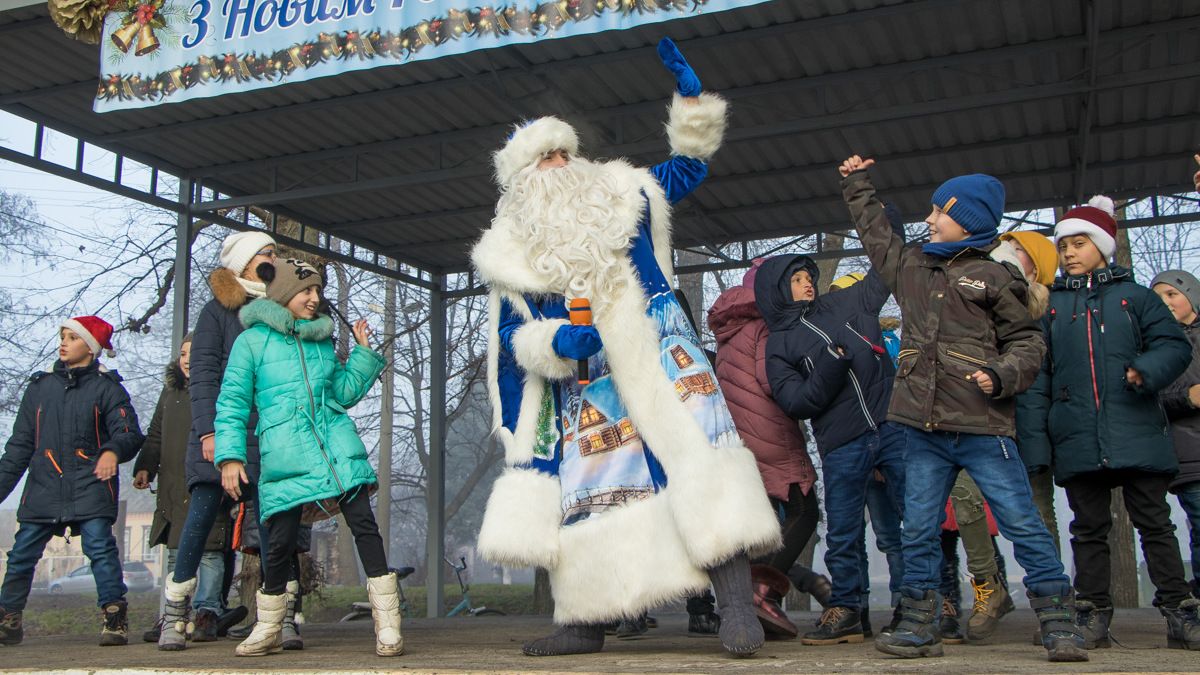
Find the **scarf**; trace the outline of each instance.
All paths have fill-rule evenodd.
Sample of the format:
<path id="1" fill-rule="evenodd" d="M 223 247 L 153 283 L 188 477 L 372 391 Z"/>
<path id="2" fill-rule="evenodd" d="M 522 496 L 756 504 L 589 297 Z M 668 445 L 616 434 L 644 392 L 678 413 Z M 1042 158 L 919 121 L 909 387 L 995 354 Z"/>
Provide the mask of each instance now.
<path id="1" fill-rule="evenodd" d="M 921 247 L 924 253 L 941 258 L 948 259 L 969 248 L 979 248 L 991 243 L 997 237 L 997 230 L 993 229 L 986 232 L 974 234 L 963 240 L 952 242 L 932 242 L 926 243 Z"/>
<path id="2" fill-rule="evenodd" d="M 265 283 L 252 281 L 241 277 L 237 277 L 237 280 L 246 292 L 251 298 L 261 298 L 266 296 L 266 287 Z"/>

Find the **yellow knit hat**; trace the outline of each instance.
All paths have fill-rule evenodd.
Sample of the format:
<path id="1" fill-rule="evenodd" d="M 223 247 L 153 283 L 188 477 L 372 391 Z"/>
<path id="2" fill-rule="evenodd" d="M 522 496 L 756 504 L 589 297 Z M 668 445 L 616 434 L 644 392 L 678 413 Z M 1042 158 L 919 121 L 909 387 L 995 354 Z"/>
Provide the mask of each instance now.
<path id="1" fill-rule="evenodd" d="M 1058 269 L 1058 255 L 1054 243 L 1048 238 L 1040 233 L 1029 231 L 1015 231 L 1002 234 L 999 239 L 1013 241 L 1021 246 L 1030 257 L 1035 267 L 1035 282 L 1048 286 L 1052 284 Z"/>

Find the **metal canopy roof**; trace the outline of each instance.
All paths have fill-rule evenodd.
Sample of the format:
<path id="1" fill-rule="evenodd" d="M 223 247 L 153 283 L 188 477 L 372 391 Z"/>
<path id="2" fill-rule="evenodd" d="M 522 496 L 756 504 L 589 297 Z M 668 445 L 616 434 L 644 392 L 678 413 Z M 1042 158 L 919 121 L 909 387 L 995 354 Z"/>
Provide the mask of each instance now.
<path id="1" fill-rule="evenodd" d="M 9 55 L 40 55 L 0 60 L 0 108 L 220 191 L 222 197 L 195 205 L 198 211 L 251 204 L 275 208 L 366 249 L 439 273 L 466 269 L 466 250 L 492 214 L 496 191 L 490 179 L 490 158 L 515 120 L 549 114 L 564 116 L 580 128 L 587 155 L 626 156 L 645 164 L 665 157 L 664 111 L 672 84 L 652 46 L 664 32 L 676 39 L 709 88 L 730 98 L 733 112 L 727 143 L 714 159 L 711 178 L 676 210 L 676 245 L 713 244 L 827 231 L 848 226 L 834 166 L 851 151 L 877 157 L 876 184 L 910 218 L 923 218 L 932 189 L 949 175 L 990 172 L 1005 182 L 1010 210 L 1068 204 L 1095 190 L 1128 197 L 1188 191 L 1192 154 L 1200 142 L 1200 3 L 1193 0 L 779 0 L 751 7 L 638 28 L 511 47 L 353 73 L 258 91 L 100 115 L 91 111 L 99 67 L 98 48 L 69 41 L 49 20 L 43 5 L 0 13 L 0 44 Z"/>

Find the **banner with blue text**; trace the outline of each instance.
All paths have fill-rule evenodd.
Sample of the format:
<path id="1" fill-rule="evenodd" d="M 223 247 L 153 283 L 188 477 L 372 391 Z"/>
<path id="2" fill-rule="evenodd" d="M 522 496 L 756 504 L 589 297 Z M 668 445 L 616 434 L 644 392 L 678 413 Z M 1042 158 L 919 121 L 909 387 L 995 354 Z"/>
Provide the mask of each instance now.
<path id="1" fill-rule="evenodd" d="M 112 8 L 105 21 L 101 51 L 101 77 L 94 106 L 97 112 L 144 107 L 257 89 L 355 71 L 503 46 L 621 29 L 757 4 L 766 0 L 517 0 L 488 5 L 478 0 L 108 0 Z"/>

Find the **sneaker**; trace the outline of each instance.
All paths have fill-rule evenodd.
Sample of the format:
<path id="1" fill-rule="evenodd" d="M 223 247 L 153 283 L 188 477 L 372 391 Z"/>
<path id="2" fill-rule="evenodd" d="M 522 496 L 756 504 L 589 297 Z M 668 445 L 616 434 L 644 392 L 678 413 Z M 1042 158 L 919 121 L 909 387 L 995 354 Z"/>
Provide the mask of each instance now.
<path id="1" fill-rule="evenodd" d="M 194 622 L 194 628 L 191 638 L 194 643 L 216 641 L 218 638 L 217 634 L 218 624 L 218 616 L 214 611 L 206 609 L 201 609 L 196 612 Z"/>
<path id="2" fill-rule="evenodd" d="M 834 606 L 828 609 L 823 613 L 817 625 L 817 630 L 805 634 L 802 639 L 802 645 L 831 645 L 845 643 L 861 643 L 864 639 L 858 611 L 850 608 Z"/>
<path id="3" fill-rule="evenodd" d="M 123 601 L 117 601 L 104 606 L 102 628 L 99 644 L 101 646 L 119 646 L 128 644 L 127 602 Z"/>
<path id="4" fill-rule="evenodd" d="M 967 637 L 974 642 L 987 639 L 995 632 L 1001 618 L 1014 610 L 1014 605 L 1010 595 L 998 576 L 998 574 L 984 579 L 972 579 L 975 596 L 975 601 L 972 613 L 968 620 Z"/>
<path id="5" fill-rule="evenodd" d="M 16 645 L 21 643 L 23 639 L 23 624 L 21 611 L 9 611 L 0 606 L 0 645 L 11 646 Z"/>
<path id="6" fill-rule="evenodd" d="M 964 638 L 960 621 L 960 616 L 957 607 L 947 599 L 943 598 L 942 609 L 942 615 L 939 625 L 939 630 L 943 644 L 963 644 Z"/>

